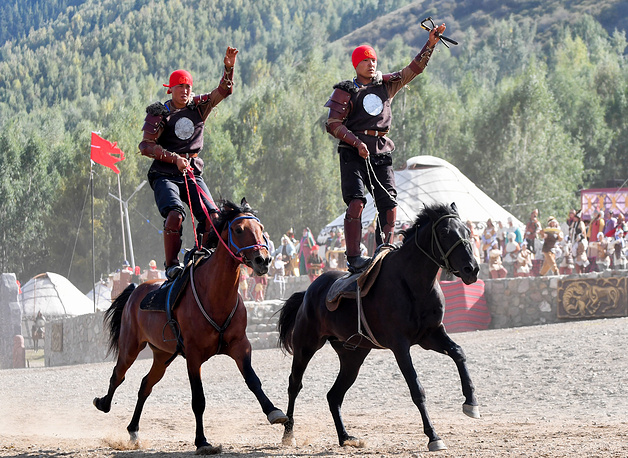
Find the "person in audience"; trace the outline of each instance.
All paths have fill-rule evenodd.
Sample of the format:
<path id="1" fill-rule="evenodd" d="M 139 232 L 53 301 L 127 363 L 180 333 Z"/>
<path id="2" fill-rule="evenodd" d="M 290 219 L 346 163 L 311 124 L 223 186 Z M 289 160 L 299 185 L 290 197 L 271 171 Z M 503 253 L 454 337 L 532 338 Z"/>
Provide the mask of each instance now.
<path id="1" fill-rule="evenodd" d="M 532 267 L 532 254 L 527 247 L 527 242 L 524 240 L 521 245 L 521 249 L 519 251 L 517 255 L 517 259 L 514 266 L 514 277 L 526 277 L 530 276 L 531 271 Z"/>
<path id="2" fill-rule="evenodd" d="M 492 279 L 501 278 L 505 278 L 507 275 L 507 269 L 503 266 L 502 261 L 502 253 L 497 240 L 493 241 L 490 251 L 488 249 L 489 261 L 489 272 Z"/>
<path id="3" fill-rule="evenodd" d="M 470 232 L 469 238 L 471 242 L 472 246 L 473 254 L 476 259 L 477 263 L 479 264 L 483 262 L 483 257 L 481 254 L 481 243 L 480 236 L 477 234 L 475 226 L 470 220 L 467 220 L 465 224 Z"/>
<path id="4" fill-rule="evenodd" d="M 508 241 L 505 246 L 504 251 L 505 252 L 503 260 L 504 263 L 511 265 L 516 262 L 517 256 L 520 250 L 520 246 L 515 240 L 515 236 L 514 232 L 509 232 L 507 235 Z"/>
<path id="5" fill-rule="evenodd" d="M 538 219 L 538 209 L 535 209 L 531 212 L 529 220 L 526 225 L 525 230 L 525 239 L 527 243 L 528 248 L 534 255 L 536 251 L 535 245 L 538 235 L 542 232 L 542 228 L 541 224 Z"/>
<path id="6" fill-rule="evenodd" d="M 610 269 L 611 259 L 609 255 L 609 244 L 607 239 L 602 232 L 598 232 L 597 237 L 597 254 L 596 258 L 597 270 L 601 272 Z"/>
<path id="7" fill-rule="evenodd" d="M 486 223 L 486 227 L 483 232 L 481 238 L 482 247 L 483 255 L 484 262 L 489 262 L 489 253 L 493 246 L 493 242 L 497 241 L 497 231 L 491 219 L 489 218 Z"/>
<path id="8" fill-rule="evenodd" d="M 597 243 L 597 234 L 600 232 L 604 233 L 604 220 L 600 211 L 596 210 L 593 213 L 593 217 L 588 227 L 587 233 L 587 237 L 590 244 Z"/>
<path id="9" fill-rule="evenodd" d="M 554 275 L 558 274 L 559 270 L 556 264 L 556 244 L 564 238 L 563 234 L 560 229 L 558 221 L 551 215 L 547 222 L 547 226 L 543 231 L 544 241 L 542 251 L 544 258 L 544 262 L 541 268 L 540 273 L 541 277 L 545 275 L 551 270 Z"/>

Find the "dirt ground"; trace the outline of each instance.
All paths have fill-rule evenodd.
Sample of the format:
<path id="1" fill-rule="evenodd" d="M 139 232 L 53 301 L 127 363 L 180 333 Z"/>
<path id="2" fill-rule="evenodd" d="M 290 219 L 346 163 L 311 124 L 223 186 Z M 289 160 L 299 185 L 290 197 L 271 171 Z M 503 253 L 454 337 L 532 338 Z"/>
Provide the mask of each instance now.
<path id="1" fill-rule="evenodd" d="M 342 410 L 348 433 L 365 440 L 364 448 L 339 448 L 325 396 L 338 370 L 336 355 L 327 344 L 316 356 L 305 373 L 304 388 L 298 399 L 295 415 L 296 446 L 281 445 L 283 426 L 270 426 L 232 361 L 226 357 L 214 357 L 202 367 L 206 398 L 205 429 L 209 441 L 223 448 L 222 456 L 269 457 L 384 457 L 388 456 L 493 457 L 511 456 L 578 457 L 628 457 L 628 358 L 624 352 L 628 338 L 628 317 L 456 334 L 452 338 L 465 349 L 480 403 L 482 419 L 470 419 L 461 412 L 463 399 L 455 364 L 445 356 L 415 348 L 411 351 L 419 377 L 426 391 L 430 415 L 448 450 L 429 453 L 419 414 L 390 351 L 373 351 L 366 361 L 356 383 L 348 393 Z M 190 404 L 190 391 L 183 358 L 177 359 L 148 399 L 140 426 L 140 448 L 131 449 L 125 427 L 130 420 L 141 378 L 148 371 L 150 360 L 137 361 L 115 395 L 111 413 L 105 414 L 93 408 L 92 399 L 105 394 L 113 363 L 0 371 L 0 456 L 35 457 L 108 457 L 159 458 L 194 455 L 194 422 Z M 279 408 L 285 410 L 291 358 L 274 349 L 253 351 L 253 364 L 267 394 Z"/>

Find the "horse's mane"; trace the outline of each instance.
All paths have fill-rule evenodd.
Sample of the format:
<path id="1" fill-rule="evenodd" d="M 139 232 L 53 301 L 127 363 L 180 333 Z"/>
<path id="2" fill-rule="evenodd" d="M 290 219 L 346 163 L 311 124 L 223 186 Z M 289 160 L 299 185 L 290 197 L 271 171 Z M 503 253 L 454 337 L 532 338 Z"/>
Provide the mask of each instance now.
<path id="1" fill-rule="evenodd" d="M 220 234 L 228 223 L 239 214 L 243 213 L 256 214 L 245 199 L 243 199 L 240 205 L 228 200 L 220 200 L 220 210 L 218 214 L 218 220 L 214 223 L 216 228 L 217 232 L 211 231 L 207 246 L 214 247 L 219 243 L 217 234 Z"/>
<path id="2" fill-rule="evenodd" d="M 216 225 L 219 233 L 224 229 L 225 225 L 239 214 L 244 213 L 255 214 L 255 213 L 246 200 L 243 200 L 240 205 L 228 200 L 222 200 L 221 203 L 219 215 Z"/>
<path id="3" fill-rule="evenodd" d="M 418 230 L 427 224 L 431 223 L 432 219 L 429 213 L 441 216 L 453 212 L 448 204 L 440 203 L 437 202 L 427 205 L 418 213 L 413 225 L 409 228 L 400 232 L 403 237 L 403 244 L 407 243 L 410 240 L 412 240 Z"/>

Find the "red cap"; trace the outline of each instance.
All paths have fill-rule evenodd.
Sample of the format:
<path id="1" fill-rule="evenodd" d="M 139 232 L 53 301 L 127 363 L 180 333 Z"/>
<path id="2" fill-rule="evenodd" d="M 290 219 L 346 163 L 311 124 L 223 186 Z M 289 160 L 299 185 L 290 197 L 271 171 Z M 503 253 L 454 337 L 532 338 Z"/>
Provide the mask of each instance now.
<path id="1" fill-rule="evenodd" d="M 367 45 L 363 45 L 358 47 L 353 51 L 352 56 L 352 62 L 355 69 L 360 62 L 366 59 L 377 59 L 376 53 L 372 47 Z"/>
<path id="2" fill-rule="evenodd" d="M 193 81 L 191 74 L 185 70 L 180 69 L 173 72 L 170 76 L 169 80 L 169 84 L 163 84 L 164 87 L 172 88 L 173 87 L 182 84 L 187 84 L 192 87 Z M 170 94 L 172 90 L 168 89 L 167 93 Z"/>

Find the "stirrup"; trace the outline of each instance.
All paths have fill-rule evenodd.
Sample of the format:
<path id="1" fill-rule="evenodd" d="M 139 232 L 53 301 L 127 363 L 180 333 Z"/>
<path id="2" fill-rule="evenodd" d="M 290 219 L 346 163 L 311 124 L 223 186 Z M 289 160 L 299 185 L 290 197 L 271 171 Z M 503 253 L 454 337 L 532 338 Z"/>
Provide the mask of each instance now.
<path id="1" fill-rule="evenodd" d="M 167 267 L 165 271 L 165 273 L 167 281 L 174 281 L 180 274 L 183 270 L 183 266 L 179 264 L 175 264 L 175 265 Z"/>
<path id="2" fill-rule="evenodd" d="M 349 272 L 354 273 L 358 273 L 364 271 L 368 266 L 373 258 L 361 256 L 357 256 L 347 256 L 347 265 Z"/>

